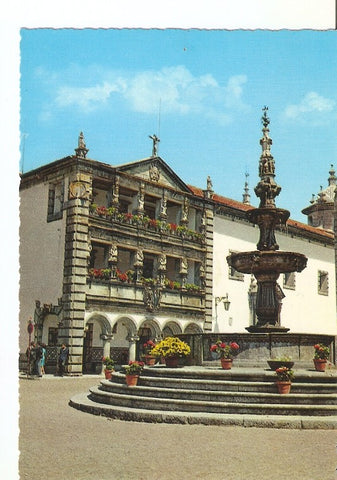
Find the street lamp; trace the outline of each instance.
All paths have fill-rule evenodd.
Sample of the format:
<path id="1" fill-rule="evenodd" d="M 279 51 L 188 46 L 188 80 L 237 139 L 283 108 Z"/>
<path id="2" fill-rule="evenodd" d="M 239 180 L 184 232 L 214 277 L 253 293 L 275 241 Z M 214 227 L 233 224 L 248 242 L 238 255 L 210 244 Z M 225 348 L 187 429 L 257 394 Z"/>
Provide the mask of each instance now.
<path id="1" fill-rule="evenodd" d="M 215 297 L 215 300 L 216 306 L 221 302 L 223 302 L 225 311 L 228 311 L 230 306 L 231 301 L 230 303 L 228 296 L 228 293 L 226 293 L 225 297 Z"/>

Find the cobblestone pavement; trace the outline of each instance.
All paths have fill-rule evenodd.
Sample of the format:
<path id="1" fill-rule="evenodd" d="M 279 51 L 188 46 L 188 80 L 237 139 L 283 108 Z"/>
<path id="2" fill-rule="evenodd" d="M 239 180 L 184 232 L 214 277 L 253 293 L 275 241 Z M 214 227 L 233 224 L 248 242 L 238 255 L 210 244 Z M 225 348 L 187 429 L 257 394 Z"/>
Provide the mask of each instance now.
<path id="1" fill-rule="evenodd" d="M 20 455 L 19 462 L 20 480 L 202 480 L 214 479 L 225 480 L 323 480 L 335 480 L 337 434 L 337 430 L 293 430 L 248 428 L 224 426 L 180 425 L 125 422 L 92 415 L 79 411 L 68 406 L 68 401 L 74 394 L 87 391 L 89 387 L 99 383 L 99 377 L 61 378 L 47 375 L 41 379 L 20 379 L 20 436 L 19 441 Z"/>

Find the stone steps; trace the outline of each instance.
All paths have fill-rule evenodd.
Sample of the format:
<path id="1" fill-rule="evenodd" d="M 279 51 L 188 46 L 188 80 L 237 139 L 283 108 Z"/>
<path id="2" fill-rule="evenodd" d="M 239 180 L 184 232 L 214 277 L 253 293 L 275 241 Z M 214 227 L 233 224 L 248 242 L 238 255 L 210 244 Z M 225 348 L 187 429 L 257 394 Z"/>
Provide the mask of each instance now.
<path id="1" fill-rule="evenodd" d="M 230 424 L 239 424 L 243 426 L 267 426 L 281 428 L 337 428 L 337 378 L 336 371 L 325 373 L 303 370 L 295 372 L 296 376 L 290 393 L 286 395 L 278 395 L 275 383 L 276 377 L 273 371 L 255 368 L 249 369 L 234 368 L 229 371 L 207 367 L 188 367 L 173 369 L 160 366 L 145 368 L 136 387 L 126 387 L 124 374 L 119 372 L 114 373 L 111 381 L 102 380 L 99 386 L 93 386 L 87 394 L 78 395 L 70 400 L 70 405 L 81 410 L 96 414 L 128 420 L 176 423 Z"/>
<path id="2" fill-rule="evenodd" d="M 107 381 L 102 381 L 98 393 L 95 389 L 95 396 L 99 395 L 99 392 L 106 392 L 119 395 L 128 394 L 135 396 L 150 397 L 165 399 L 179 399 L 189 401 L 193 400 L 207 402 L 257 403 L 269 404 L 290 403 L 294 403 L 304 405 L 337 405 L 337 397 L 336 393 L 329 393 L 321 394 L 317 392 L 315 394 L 309 393 L 292 393 L 280 396 L 277 392 L 275 384 L 265 385 L 270 387 L 271 393 L 259 391 L 249 391 L 245 389 L 245 385 L 241 386 L 242 391 L 237 391 L 227 390 L 225 386 L 226 391 L 199 389 L 186 387 L 182 388 L 172 387 L 168 388 L 151 385 L 145 386 L 142 377 L 141 384 L 130 389 L 125 384 L 121 384 Z M 309 391 L 311 384 L 306 384 Z"/>

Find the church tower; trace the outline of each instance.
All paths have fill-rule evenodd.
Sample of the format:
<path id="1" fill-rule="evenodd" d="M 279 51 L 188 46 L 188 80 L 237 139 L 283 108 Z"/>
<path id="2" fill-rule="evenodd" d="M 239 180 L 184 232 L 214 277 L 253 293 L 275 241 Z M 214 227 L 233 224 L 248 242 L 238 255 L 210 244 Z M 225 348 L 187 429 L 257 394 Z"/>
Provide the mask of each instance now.
<path id="1" fill-rule="evenodd" d="M 321 185 L 318 195 L 313 194 L 310 203 L 311 205 L 303 209 L 302 213 L 308 216 L 308 225 L 333 231 L 334 229 L 334 202 L 337 179 L 333 165 L 331 165 L 328 181 L 328 186 L 325 190 Z"/>

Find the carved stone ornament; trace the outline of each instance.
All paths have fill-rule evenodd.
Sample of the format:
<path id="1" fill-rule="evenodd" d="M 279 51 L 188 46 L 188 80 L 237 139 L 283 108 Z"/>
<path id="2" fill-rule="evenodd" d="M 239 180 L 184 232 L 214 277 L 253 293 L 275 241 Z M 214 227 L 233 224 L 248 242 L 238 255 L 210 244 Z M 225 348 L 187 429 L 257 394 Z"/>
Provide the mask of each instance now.
<path id="1" fill-rule="evenodd" d="M 162 294 L 162 290 L 160 285 L 144 285 L 143 299 L 146 310 L 152 312 L 160 308 L 160 303 Z"/>
<path id="2" fill-rule="evenodd" d="M 151 164 L 149 168 L 149 176 L 150 180 L 154 182 L 158 182 L 160 178 L 160 172 L 158 168 L 155 164 Z"/>
<path id="3" fill-rule="evenodd" d="M 84 183 L 77 181 L 73 181 L 75 182 L 71 182 L 69 186 L 69 197 L 72 198 L 87 198 L 87 191 L 86 187 Z"/>

